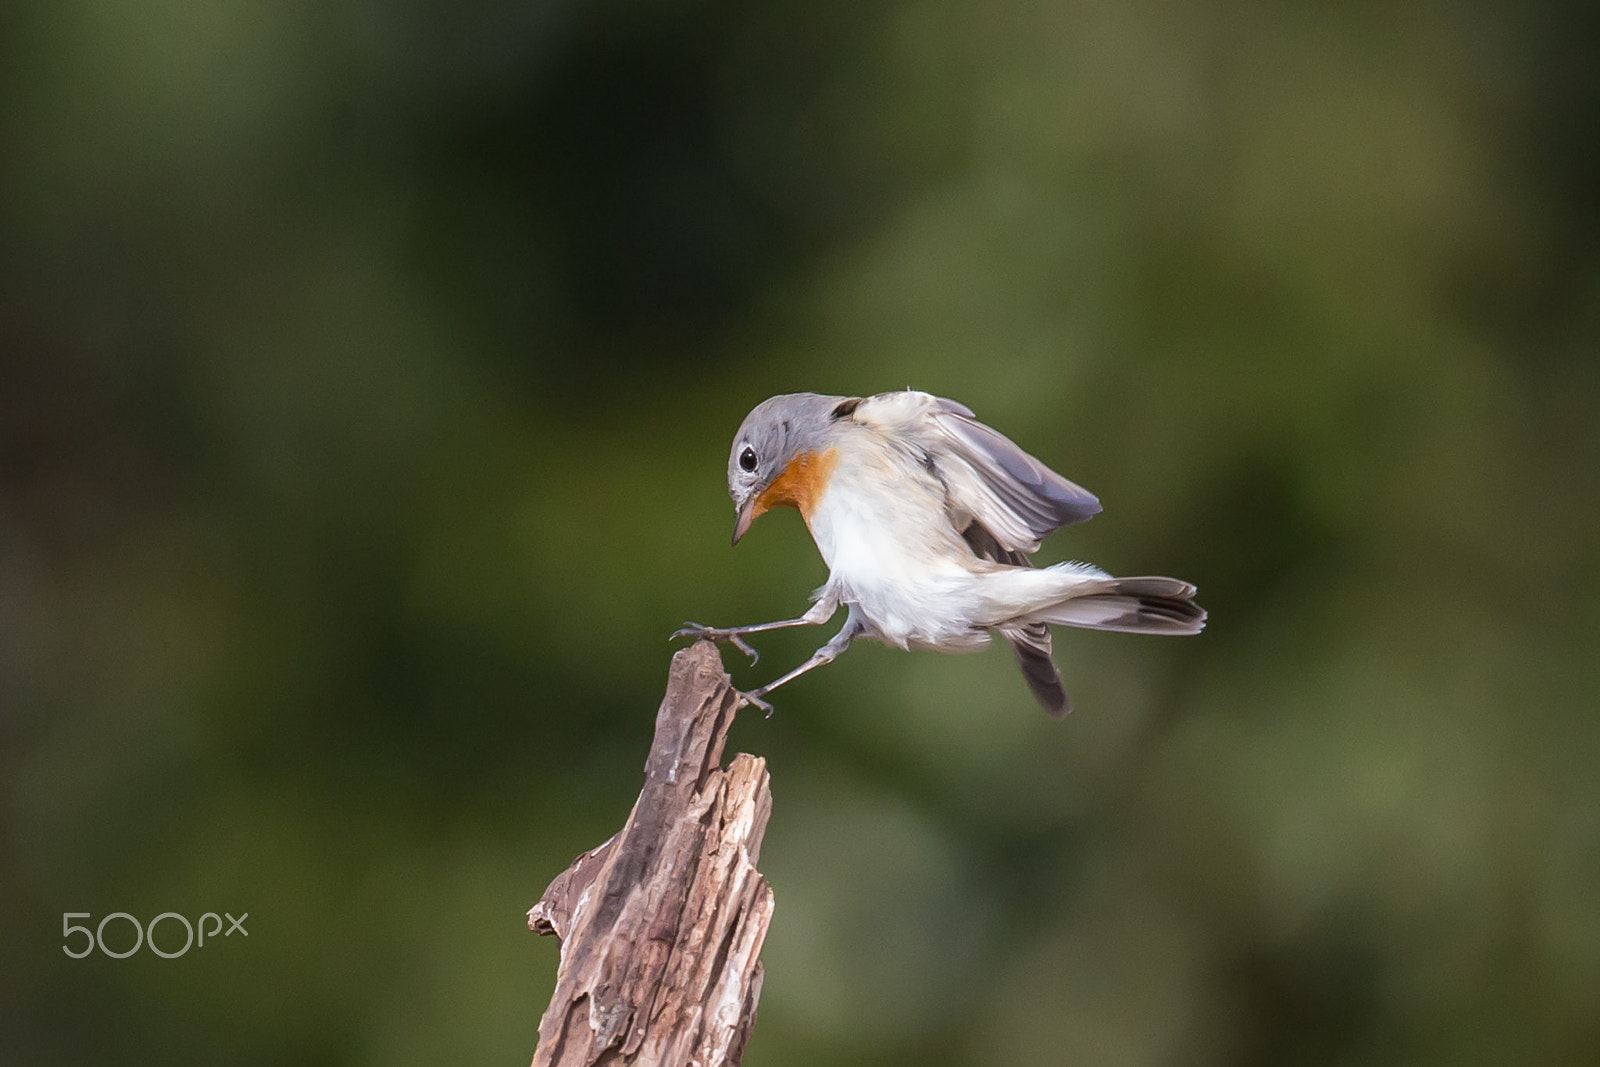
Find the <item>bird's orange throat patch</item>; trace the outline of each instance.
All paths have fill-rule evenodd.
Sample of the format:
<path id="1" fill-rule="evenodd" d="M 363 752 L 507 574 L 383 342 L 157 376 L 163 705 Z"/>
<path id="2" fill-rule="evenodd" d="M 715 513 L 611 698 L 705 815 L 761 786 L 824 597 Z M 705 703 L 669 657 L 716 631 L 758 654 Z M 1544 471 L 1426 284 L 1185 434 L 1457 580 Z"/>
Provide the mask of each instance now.
<path id="1" fill-rule="evenodd" d="M 819 452 L 802 452 L 756 497 L 754 514 L 759 514 L 773 507 L 786 505 L 796 507 L 808 521 L 823 493 L 838 458 L 836 449 L 829 449 Z"/>

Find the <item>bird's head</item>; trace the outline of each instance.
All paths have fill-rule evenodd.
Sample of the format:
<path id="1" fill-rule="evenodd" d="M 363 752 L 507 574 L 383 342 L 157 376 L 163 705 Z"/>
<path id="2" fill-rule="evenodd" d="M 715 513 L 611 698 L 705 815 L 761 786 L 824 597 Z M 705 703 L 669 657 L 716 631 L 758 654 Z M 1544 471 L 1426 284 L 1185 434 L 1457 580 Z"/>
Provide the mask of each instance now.
<path id="1" fill-rule="evenodd" d="M 734 438 L 728 464 L 728 487 L 737 511 L 732 543 L 737 544 L 756 517 L 771 507 L 785 504 L 797 507 L 807 516 L 831 465 L 832 435 L 838 431 L 833 413 L 848 399 L 808 393 L 778 395 L 760 403 L 747 415 Z"/>

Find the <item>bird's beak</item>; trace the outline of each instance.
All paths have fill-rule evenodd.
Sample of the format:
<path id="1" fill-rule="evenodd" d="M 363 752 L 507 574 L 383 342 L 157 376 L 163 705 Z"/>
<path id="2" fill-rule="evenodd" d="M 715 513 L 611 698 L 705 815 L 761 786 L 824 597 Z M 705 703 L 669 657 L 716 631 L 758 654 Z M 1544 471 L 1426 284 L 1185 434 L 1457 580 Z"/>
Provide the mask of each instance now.
<path id="1" fill-rule="evenodd" d="M 737 510 L 736 521 L 732 537 L 732 544 L 737 545 L 761 510 L 757 506 L 755 497 L 751 496 L 740 505 Z"/>

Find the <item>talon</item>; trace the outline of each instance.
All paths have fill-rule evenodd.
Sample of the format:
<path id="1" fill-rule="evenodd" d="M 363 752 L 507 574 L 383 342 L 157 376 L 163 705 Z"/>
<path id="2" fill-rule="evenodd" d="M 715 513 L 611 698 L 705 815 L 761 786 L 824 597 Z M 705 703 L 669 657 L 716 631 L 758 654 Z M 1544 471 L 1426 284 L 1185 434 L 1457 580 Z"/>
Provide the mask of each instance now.
<path id="1" fill-rule="evenodd" d="M 689 621 L 669 635 L 669 641 L 686 636 L 692 636 L 698 638 L 710 636 L 711 628 L 699 623 Z"/>

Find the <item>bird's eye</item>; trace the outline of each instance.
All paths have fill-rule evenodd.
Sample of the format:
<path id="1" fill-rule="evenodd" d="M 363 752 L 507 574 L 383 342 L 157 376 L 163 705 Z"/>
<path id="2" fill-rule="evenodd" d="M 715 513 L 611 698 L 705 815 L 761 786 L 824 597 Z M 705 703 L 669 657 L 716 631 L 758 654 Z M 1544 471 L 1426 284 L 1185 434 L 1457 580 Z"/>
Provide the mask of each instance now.
<path id="1" fill-rule="evenodd" d="M 750 472 L 755 470 L 758 464 L 757 456 L 753 449 L 747 446 L 741 452 L 739 458 L 739 466 L 745 471 Z"/>

